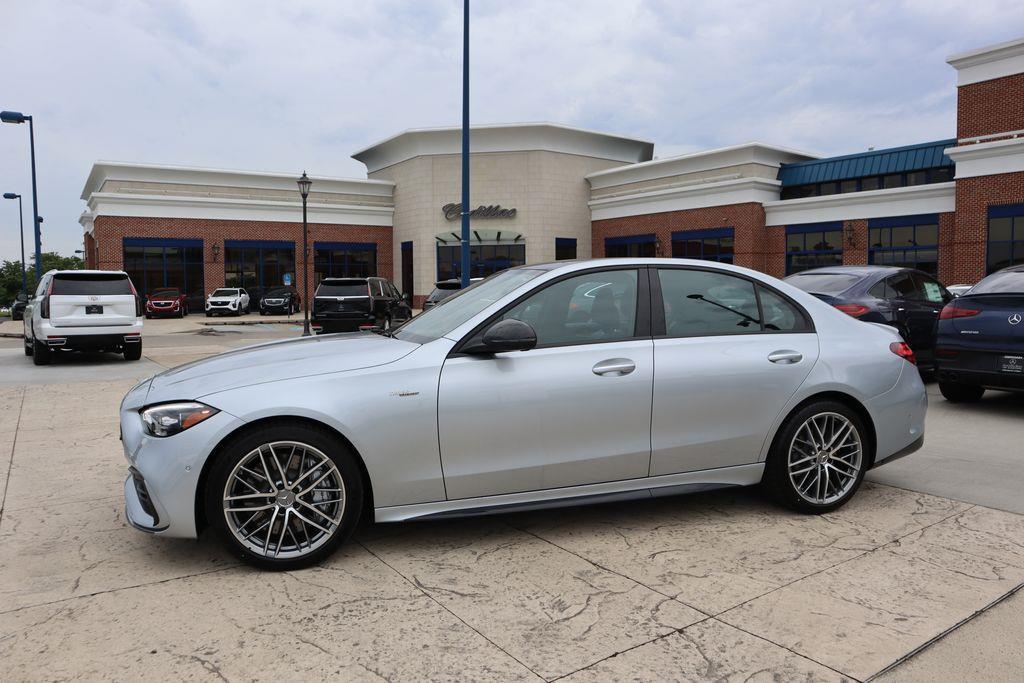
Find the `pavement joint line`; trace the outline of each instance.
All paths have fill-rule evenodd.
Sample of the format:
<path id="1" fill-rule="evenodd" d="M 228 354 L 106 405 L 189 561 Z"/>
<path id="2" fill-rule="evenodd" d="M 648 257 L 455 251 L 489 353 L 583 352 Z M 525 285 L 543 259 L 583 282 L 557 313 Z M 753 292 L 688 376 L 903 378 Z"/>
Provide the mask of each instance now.
<path id="1" fill-rule="evenodd" d="M 228 565 L 194 573 L 126 586 L 120 586 L 112 588 L 50 601 L 25 605 L 9 610 L 0 610 L 0 616 L 17 613 L 25 610 L 56 605 L 68 602 L 90 598 L 111 593 L 139 589 L 206 575 L 219 573 L 242 566 L 236 562 Z"/>
<path id="2" fill-rule="evenodd" d="M 377 560 L 400 577 L 416 590 L 425 596 L 464 625 L 532 674 L 541 681 L 546 679 L 484 634 L 469 624 L 461 617 L 416 583 L 410 579 L 368 547 L 361 541 L 354 542 L 362 548 Z"/>
<path id="3" fill-rule="evenodd" d="M 963 619 L 897 659 L 867 679 L 867 683 L 898 667 L 924 651 L 958 629 L 1011 597 L 1024 588 L 1024 581 L 1012 589 Z"/>
<path id="4" fill-rule="evenodd" d="M 8 460 L 8 465 L 7 472 L 5 477 L 3 491 L 0 497 L 0 526 L 2 526 L 3 518 L 3 514 L 5 510 L 6 499 L 11 473 L 13 469 L 13 462 L 24 404 L 27 387 L 22 384 L 21 399 L 19 406 L 18 418 L 14 430 L 14 437 L 11 444 L 10 453 Z"/>

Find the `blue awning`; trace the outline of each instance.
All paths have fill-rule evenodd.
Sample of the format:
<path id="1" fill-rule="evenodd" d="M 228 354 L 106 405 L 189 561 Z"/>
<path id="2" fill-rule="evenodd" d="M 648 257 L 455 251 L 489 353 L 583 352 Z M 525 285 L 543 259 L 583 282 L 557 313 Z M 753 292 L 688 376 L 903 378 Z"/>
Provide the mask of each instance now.
<path id="1" fill-rule="evenodd" d="M 953 167 L 953 161 L 942 151 L 956 144 L 955 138 L 932 142 L 829 158 L 781 165 L 778 177 L 784 187 L 859 178 L 869 176 L 896 173 L 942 167 Z"/>

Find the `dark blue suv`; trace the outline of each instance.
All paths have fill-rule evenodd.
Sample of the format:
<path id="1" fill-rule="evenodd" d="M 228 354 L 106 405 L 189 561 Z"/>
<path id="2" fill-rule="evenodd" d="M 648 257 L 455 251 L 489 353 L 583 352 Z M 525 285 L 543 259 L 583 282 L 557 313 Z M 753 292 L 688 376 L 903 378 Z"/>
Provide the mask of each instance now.
<path id="1" fill-rule="evenodd" d="M 954 402 L 978 401 L 987 388 L 1024 391 L 1024 265 L 1015 265 L 991 274 L 943 309 L 937 327 L 935 356 L 940 391 L 947 400 Z"/>
<path id="2" fill-rule="evenodd" d="M 786 277 L 786 282 L 816 296 L 840 310 L 863 321 L 887 324 L 899 330 L 904 339 L 914 352 L 919 368 L 928 369 L 932 367 L 935 332 L 935 324 L 944 305 L 953 300 L 953 296 L 932 276 L 916 269 L 886 266 L 864 265 L 860 266 L 833 266 L 805 271 Z"/>

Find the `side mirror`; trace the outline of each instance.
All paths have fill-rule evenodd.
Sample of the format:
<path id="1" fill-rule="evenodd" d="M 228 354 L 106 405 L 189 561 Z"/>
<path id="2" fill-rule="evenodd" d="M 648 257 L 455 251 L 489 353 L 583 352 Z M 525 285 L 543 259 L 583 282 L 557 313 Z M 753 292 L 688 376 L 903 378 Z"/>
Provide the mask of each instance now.
<path id="1" fill-rule="evenodd" d="M 497 322 L 487 329 L 478 342 L 465 347 L 462 351 L 469 354 L 489 354 L 513 351 L 522 351 L 529 350 L 535 347 L 537 343 L 536 331 L 529 324 L 515 319 L 508 319 Z"/>

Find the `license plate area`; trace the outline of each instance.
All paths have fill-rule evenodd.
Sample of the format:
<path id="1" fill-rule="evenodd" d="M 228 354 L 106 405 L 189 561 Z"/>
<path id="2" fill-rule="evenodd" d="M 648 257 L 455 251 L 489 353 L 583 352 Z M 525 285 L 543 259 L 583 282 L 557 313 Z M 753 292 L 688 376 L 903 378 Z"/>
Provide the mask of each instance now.
<path id="1" fill-rule="evenodd" d="M 1002 355 L 999 361 L 1000 372 L 1012 374 L 1024 374 L 1024 356 L 1014 355 Z"/>
<path id="2" fill-rule="evenodd" d="M 85 308 L 85 314 L 103 314 L 104 309 L 103 305 L 87 305 Z"/>

